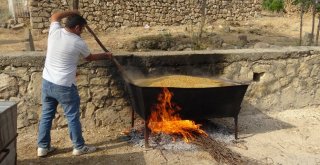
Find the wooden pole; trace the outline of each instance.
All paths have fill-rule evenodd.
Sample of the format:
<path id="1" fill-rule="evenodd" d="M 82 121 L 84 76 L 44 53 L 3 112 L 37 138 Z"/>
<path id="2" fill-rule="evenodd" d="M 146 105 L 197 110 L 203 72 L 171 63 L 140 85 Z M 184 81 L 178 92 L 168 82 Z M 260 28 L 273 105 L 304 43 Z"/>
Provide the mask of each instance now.
<path id="1" fill-rule="evenodd" d="M 122 76 L 126 81 L 131 82 L 132 82 L 128 75 L 127 75 L 125 71 L 118 61 L 113 57 L 115 56 L 111 56 L 112 61 L 113 61 L 120 72 Z M 94 38 L 99 45 L 103 50 L 103 51 L 108 52 L 110 51 L 107 49 L 106 48 L 95 34 L 91 28 L 87 25 L 86 24 L 86 28 L 88 31 Z M 73 8 L 74 10 L 78 10 L 79 8 L 79 0 L 73 0 Z"/>
<path id="2" fill-rule="evenodd" d="M 78 10 L 79 8 L 79 0 L 73 0 L 73 8 L 74 10 Z"/>

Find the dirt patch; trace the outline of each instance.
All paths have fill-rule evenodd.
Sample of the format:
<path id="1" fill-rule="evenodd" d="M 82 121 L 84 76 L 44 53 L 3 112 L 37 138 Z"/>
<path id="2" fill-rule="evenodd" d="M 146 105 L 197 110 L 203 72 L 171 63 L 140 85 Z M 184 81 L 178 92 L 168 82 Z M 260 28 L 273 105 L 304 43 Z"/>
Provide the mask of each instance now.
<path id="1" fill-rule="evenodd" d="M 116 29 L 110 29 L 105 32 L 95 32 L 104 45 L 110 50 L 114 52 L 133 50 L 136 51 L 144 51 L 149 49 L 168 50 L 176 50 L 215 49 L 224 49 L 247 48 L 252 48 L 257 43 L 261 42 L 266 43 L 269 47 L 290 46 L 297 46 L 299 42 L 299 31 L 300 21 L 298 15 L 288 16 L 275 16 L 268 14 L 261 17 L 241 22 L 230 22 L 218 21 L 212 24 L 207 25 L 203 28 L 202 39 L 199 41 L 196 36 L 199 34 L 199 27 L 195 25 L 172 26 L 168 27 L 162 26 L 158 26 L 146 28 L 142 27 L 123 27 Z M 25 43 L 22 42 L 9 44 L 9 40 L 22 41 L 26 39 L 26 35 L 25 30 L 11 30 L 0 28 L 0 52 L 15 51 L 20 51 L 25 50 Z M 45 51 L 47 42 L 47 34 L 34 34 L 33 37 L 35 45 L 37 51 Z M 93 52 L 103 51 L 101 49 L 92 36 L 87 32 L 85 32 L 82 37 L 84 38 Z M 303 34 L 311 31 L 311 17 L 307 15 L 304 19 L 304 23 Z M 247 41 L 244 43 L 239 38 L 239 36 L 245 36 Z M 144 42 L 137 42 L 141 40 Z"/>
<path id="2" fill-rule="evenodd" d="M 239 117 L 239 140 L 233 141 L 233 119 L 213 119 L 212 121 L 219 124 L 220 133 L 211 135 L 214 138 L 225 143 L 228 148 L 242 156 L 256 161 L 260 164 L 320 164 L 320 135 L 317 131 L 320 127 L 320 109 L 302 109 L 279 112 L 242 111 Z M 37 130 L 36 125 L 19 130 L 18 143 L 18 164 L 134 164 L 193 164 L 218 164 L 208 149 L 198 148 L 185 149 L 153 148 L 146 149 L 143 145 L 136 145 L 130 142 L 128 137 L 121 133 L 131 127 L 127 124 L 118 123 L 107 127 L 99 128 L 86 127 L 83 133 L 88 144 L 98 146 L 99 150 L 94 153 L 77 157 L 71 156 L 72 145 L 68 136 L 67 128 L 52 130 L 52 143 L 57 149 L 53 154 L 46 158 L 36 158 L 36 147 Z M 251 47 L 260 42 L 264 46 L 297 46 L 299 39 L 299 15 L 293 16 L 275 17 L 271 15 L 266 15 L 262 17 L 237 23 L 218 22 L 206 26 L 204 35 L 211 38 L 214 43 L 222 41 L 221 48 Z M 169 35 L 174 38 L 178 36 L 187 36 L 192 41 L 193 36 L 196 35 L 198 27 L 186 25 L 185 26 L 155 27 L 146 28 L 142 27 L 124 27 L 117 29 L 110 29 L 105 32 L 97 32 L 97 35 L 107 48 L 113 52 L 124 51 L 133 47 L 129 46 L 139 37 L 144 37 L 162 35 Z M 0 28 L 0 53 L 25 50 L 25 29 L 13 30 Z M 37 51 L 46 51 L 47 34 L 35 34 L 33 37 Z M 93 52 L 103 51 L 90 34 L 84 32 L 83 37 Z M 307 16 L 304 21 L 304 32 L 311 32 L 311 17 Z M 239 40 L 240 35 L 245 35 L 247 42 Z M 202 49 L 217 49 L 214 47 L 206 46 Z M 222 40 L 212 38 L 212 36 L 218 36 Z M 137 48 L 133 50 L 140 51 L 145 48 Z M 189 48 L 185 47 L 180 50 Z"/>
<path id="3" fill-rule="evenodd" d="M 7 0 L 0 0 L 0 23 L 3 23 L 1 22 L 7 21 L 7 20 L 9 17 L 8 2 Z"/>
<path id="4" fill-rule="evenodd" d="M 100 128 L 92 130 L 84 130 L 83 134 L 86 140 L 87 144 L 99 147 L 97 152 L 86 155 L 76 157 L 71 155 L 72 148 L 67 129 L 53 130 L 52 133 L 52 143 L 57 149 L 53 154 L 46 158 L 36 158 L 36 132 L 34 128 L 28 128 L 20 132 L 18 139 L 18 164 L 27 164 L 25 165 L 34 164 L 136 164 L 140 165 L 151 164 L 167 164 L 168 162 L 171 164 L 193 164 L 197 163 L 206 164 L 216 164 L 215 160 L 205 151 L 197 151 L 184 149 L 180 150 L 165 150 L 149 148 L 147 149 L 143 146 L 136 145 L 130 142 L 129 137 L 122 134 L 118 127 L 109 129 L 104 128 Z"/>
<path id="5" fill-rule="evenodd" d="M 253 111 L 242 111 L 239 117 L 239 140 L 234 141 L 233 126 L 233 120 L 228 118 L 220 119 L 213 119 L 212 122 L 216 123 L 216 127 L 211 127 L 214 131 L 208 130 L 209 136 L 226 145 L 228 153 L 230 149 L 238 155 L 250 160 L 251 164 L 319 164 L 320 144 L 320 135 L 316 130 L 320 130 L 320 108 L 313 109 L 302 109 L 290 110 L 279 112 L 264 113 L 257 110 Z M 131 138 L 121 133 L 130 127 L 129 124 L 115 127 L 111 126 L 107 128 L 87 129 L 83 131 L 86 141 L 89 145 L 93 145 L 100 148 L 97 152 L 81 156 L 71 156 L 72 146 L 66 128 L 54 130 L 52 130 L 52 143 L 57 149 L 53 154 L 46 158 L 36 158 L 36 141 L 37 131 L 36 127 L 30 127 L 19 131 L 18 142 L 18 164 L 124 164 L 191 164 L 218 164 L 215 160 L 211 152 L 218 151 L 213 148 L 190 147 L 191 144 L 187 144 L 178 140 L 170 143 L 170 147 L 160 146 L 146 149 L 143 144 L 130 141 Z M 142 137 L 139 141 L 144 141 Z"/>

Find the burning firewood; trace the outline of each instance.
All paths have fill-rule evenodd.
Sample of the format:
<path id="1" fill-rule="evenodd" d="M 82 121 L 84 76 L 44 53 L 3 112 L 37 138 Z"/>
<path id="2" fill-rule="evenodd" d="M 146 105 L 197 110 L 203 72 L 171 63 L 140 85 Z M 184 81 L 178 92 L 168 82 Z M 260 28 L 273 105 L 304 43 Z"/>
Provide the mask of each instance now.
<path id="1" fill-rule="evenodd" d="M 235 152 L 228 148 L 226 144 L 222 142 L 216 140 L 208 136 L 208 137 L 199 136 L 191 143 L 193 143 L 199 146 L 206 151 L 210 153 L 210 154 L 214 159 L 220 163 L 224 163 L 230 165 L 237 165 L 246 164 L 244 165 L 253 164 L 261 164 L 256 161 L 257 160 L 250 159 L 240 155 L 240 154 Z"/>
<path id="2" fill-rule="evenodd" d="M 182 139 L 186 142 L 189 142 L 194 139 L 194 135 L 200 135 L 207 136 L 207 134 L 201 129 L 200 128 L 201 124 L 197 124 L 193 121 L 189 120 L 182 120 L 179 115 L 180 114 L 175 113 L 180 110 L 180 107 L 171 102 L 171 99 L 173 95 L 168 89 L 169 88 L 163 88 L 163 92 L 159 95 L 158 99 L 159 103 L 156 105 L 154 107 L 150 117 L 148 126 L 150 129 L 152 133 L 162 133 L 174 135 L 180 135 L 184 138 Z"/>

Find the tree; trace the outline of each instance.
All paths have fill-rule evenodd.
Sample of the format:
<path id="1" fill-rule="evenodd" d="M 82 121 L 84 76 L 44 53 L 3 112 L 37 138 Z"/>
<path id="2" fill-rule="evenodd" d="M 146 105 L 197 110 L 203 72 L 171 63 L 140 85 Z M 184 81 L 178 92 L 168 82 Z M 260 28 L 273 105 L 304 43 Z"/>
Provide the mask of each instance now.
<path id="1" fill-rule="evenodd" d="M 309 8 L 311 3 L 312 3 L 313 0 L 296 0 L 292 2 L 294 3 L 293 4 L 297 5 L 300 4 L 300 35 L 299 44 L 301 47 L 302 43 L 302 37 L 303 21 L 303 17 L 305 10 Z"/>
<path id="2" fill-rule="evenodd" d="M 318 14 L 318 23 L 316 37 L 316 41 L 315 45 L 318 46 L 319 30 L 320 30 L 320 14 Z"/>

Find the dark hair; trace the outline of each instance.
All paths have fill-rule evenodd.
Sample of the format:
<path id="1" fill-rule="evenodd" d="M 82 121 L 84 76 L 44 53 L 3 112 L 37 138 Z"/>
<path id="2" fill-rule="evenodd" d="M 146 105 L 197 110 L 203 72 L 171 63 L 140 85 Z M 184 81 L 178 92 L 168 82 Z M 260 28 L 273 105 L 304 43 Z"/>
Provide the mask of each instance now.
<path id="1" fill-rule="evenodd" d="M 68 28 L 73 28 L 78 25 L 83 26 L 87 24 L 87 21 L 81 16 L 77 14 L 75 14 L 68 16 L 65 24 L 65 26 Z"/>

